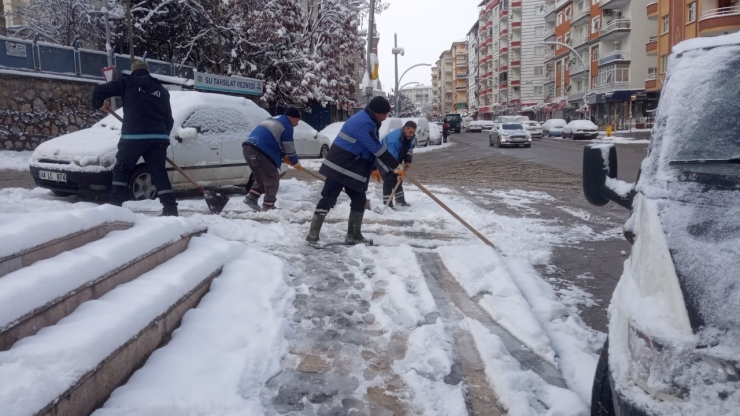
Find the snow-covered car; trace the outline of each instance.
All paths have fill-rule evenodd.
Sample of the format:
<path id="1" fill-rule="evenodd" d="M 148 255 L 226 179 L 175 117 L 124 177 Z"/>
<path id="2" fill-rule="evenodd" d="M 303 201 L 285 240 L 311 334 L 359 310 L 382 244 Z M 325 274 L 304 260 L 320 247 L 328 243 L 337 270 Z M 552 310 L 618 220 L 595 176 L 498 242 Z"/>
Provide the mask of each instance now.
<path id="1" fill-rule="evenodd" d="M 322 158 L 327 154 L 332 142 L 325 136 L 319 135 L 319 133 L 308 124 L 301 120 L 298 125 L 294 129 L 294 140 L 297 153 L 299 157 L 318 157 Z"/>
<path id="2" fill-rule="evenodd" d="M 403 124 L 401 118 L 389 117 L 382 122 L 379 132 L 379 138 L 380 140 L 384 139 L 387 134 L 391 131 L 402 127 Z"/>
<path id="3" fill-rule="evenodd" d="M 599 133 L 598 126 L 589 120 L 573 120 L 564 127 L 562 131 L 562 135 L 564 138 L 579 139 L 594 139 L 598 137 Z"/>
<path id="4" fill-rule="evenodd" d="M 327 126 L 317 134 L 321 137 L 321 140 L 328 140 L 329 144 L 329 148 L 337 136 L 343 126 L 346 122 L 336 122 Z M 324 155 L 320 157 L 324 157 Z"/>
<path id="5" fill-rule="evenodd" d="M 602 350 L 593 383 L 592 415 L 740 415 L 740 183 L 740 70 L 740 33 L 720 37 L 691 39 L 674 46 L 651 137 L 649 152 L 642 164 L 637 185 L 617 180 L 617 156 L 614 144 L 590 144 L 584 152 L 583 184 L 585 197 L 592 204 L 602 206 L 611 201 L 630 209 L 631 214 L 624 227 L 624 235 L 633 246 L 609 306 L 608 339 Z"/>
<path id="6" fill-rule="evenodd" d="M 174 123 L 167 155 L 195 180 L 210 186 L 247 185 L 251 172 L 244 159 L 241 146 L 249 132 L 263 120 L 270 117 L 269 113 L 251 101 L 244 98 L 190 91 L 170 91 Z M 110 192 L 113 167 L 122 124 L 111 114 L 89 128 L 67 134 L 40 144 L 32 155 L 29 162 L 31 174 L 37 186 L 49 189 L 59 196 L 75 194 L 95 198 L 107 198 Z M 128 180 L 128 198 L 135 200 L 152 199 L 156 197 L 156 190 L 142 158 Z M 179 173 L 168 166 L 169 177 L 175 190 L 191 189 L 192 185 Z M 283 174 L 287 169 L 287 164 L 280 167 Z M 123 110 L 119 109 L 117 113 L 124 118 Z"/>
<path id="7" fill-rule="evenodd" d="M 489 131 L 495 127 L 495 123 L 491 120 L 483 120 L 479 122 L 483 123 L 482 124 L 482 130 L 485 131 Z"/>
<path id="8" fill-rule="evenodd" d="M 563 129 L 568 125 L 564 119 L 550 119 L 545 121 L 542 127 L 543 133 L 543 137 L 558 137 L 562 136 Z"/>
<path id="9" fill-rule="evenodd" d="M 483 122 L 481 121 L 471 121 L 465 130 L 467 132 L 482 132 L 483 128 Z"/>
<path id="10" fill-rule="evenodd" d="M 523 121 L 525 122 L 521 122 L 521 123 L 527 130 L 530 134 L 532 138 L 542 138 L 543 136 L 543 131 L 541 126 L 538 122 L 534 121 Z"/>
<path id="11" fill-rule="evenodd" d="M 429 123 L 430 133 L 429 140 L 431 145 L 441 145 L 443 140 L 442 129 L 437 123 Z"/>
<path id="12" fill-rule="evenodd" d="M 501 147 L 510 146 L 523 146 L 528 148 L 531 147 L 532 140 L 530 135 L 521 123 L 496 123 L 494 128 L 489 133 L 489 146 Z"/>

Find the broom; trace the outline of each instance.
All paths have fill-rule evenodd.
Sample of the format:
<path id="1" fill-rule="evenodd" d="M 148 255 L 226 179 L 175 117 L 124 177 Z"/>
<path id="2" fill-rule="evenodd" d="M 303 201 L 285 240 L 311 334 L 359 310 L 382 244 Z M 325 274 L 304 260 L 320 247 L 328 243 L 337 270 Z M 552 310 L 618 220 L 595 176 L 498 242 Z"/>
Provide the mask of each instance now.
<path id="1" fill-rule="evenodd" d="M 221 194 L 221 193 L 206 189 L 192 179 L 173 161 L 168 157 L 166 157 L 167 162 L 171 165 L 204 195 L 205 200 L 210 212 L 214 214 L 220 214 L 229 200 L 228 196 Z M 106 100 L 104 105 L 101 110 L 106 113 L 110 114 L 123 123 L 123 119 L 117 113 L 109 111 L 110 103 Z"/>

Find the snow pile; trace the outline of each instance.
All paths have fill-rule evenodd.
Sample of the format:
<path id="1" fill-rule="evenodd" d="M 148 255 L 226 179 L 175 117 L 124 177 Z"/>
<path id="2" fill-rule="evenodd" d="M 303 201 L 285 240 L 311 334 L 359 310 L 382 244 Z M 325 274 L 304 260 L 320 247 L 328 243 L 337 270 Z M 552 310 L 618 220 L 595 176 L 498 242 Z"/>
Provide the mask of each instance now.
<path id="1" fill-rule="evenodd" d="M 268 380 L 280 371 L 282 358 L 288 349 L 285 333 L 288 328 L 285 316 L 290 310 L 294 292 L 287 286 L 283 262 L 273 256 L 250 249 L 242 249 L 234 260 L 225 266 L 220 276 L 214 280 L 209 291 L 196 308 L 188 311 L 167 346 L 154 352 L 143 368 L 137 371 L 125 385 L 116 389 L 102 408 L 95 412 L 95 416 L 139 415 L 146 416 L 188 414 L 197 408 L 210 415 L 248 414 L 253 415 L 268 413 L 260 401 L 259 394 Z"/>
<path id="2" fill-rule="evenodd" d="M 84 303 L 71 314 L 53 326 L 41 329 L 37 334 L 19 341 L 8 351 L 0 352 L 0 405 L 4 416 L 16 416 L 34 414 L 56 398 L 126 342 L 135 336 L 152 321 L 163 314 L 175 303 L 240 251 L 242 245 L 226 242 L 210 235 L 193 239 L 185 252 L 133 281 L 119 286 L 99 299 Z M 162 230 L 150 230 L 150 237 L 158 234 Z M 31 290 L 38 290 L 41 286 L 35 285 Z M 72 275 L 59 273 L 67 278 Z"/>
<path id="3" fill-rule="evenodd" d="M 0 230 L 0 241 L 6 242 L 0 246 L 0 258 L 19 253 L 77 232 L 90 229 L 111 222 L 121 222 L 132 223 L 136 222 L 136 216 L 129 210 L 110 205 L 104 205 L 99 207 L 51 213 L 36 217 L 31 222 L 27 216 L 20 216 L 14 221 L 3 226 Z"/>
<path id="4" fill-rule="evenodd" d="M 461 415 L 467 413 L 462 389 L 463 383 L 451 384 L 445 383 L 445 377 L 451 373 L 453 364 L 451 339 L 446 332 L 442 321 L 439 317 L 434 324 L 420 326 L 412 332 L 408 339 L 406 355 L 402 360 L 396 360 L 393 364 L 393 369 L 413 391 L 412 403 L 413 409 L 417 414 L 432 415 Z"/>
<path id="5" fill-rule="evenodd" d="M 439 145 L 432 145 L 425 147 L 414 148 L 414 155 L 416 155 L 444 149 L 448 148 L 454 145 L 454 143 L 450 142 L 446 143 L 443 143 Z"/>
<path id="6" fill-rule="evenodd" d="M 537 305 L 530 305 L 524 297 L 507 267 L 495 251 L 487 246 L 453 246 L 441 247 L 437 250 L 446 267 L 459 283 L 470 297 L 482 295 L 479 305 L 490 314 L 495 321 L 539 355 L 551 363 L 555 363 L 555 353 L 552 348 L 550 341 L 540 323 L 532 312 L 532 307 Z"/>
<path id="7" fill-rule="evenodd" d="M 166 244 L 180 239 L 182 235 L 201 229 L 201 226 L 183 218 L 168 217 L 155 219 L 145 218 L 138 218 L 131 229 L 109 233 L 102 239 L 73 250 L 62 253 L 52 258 L 40 261 L 9 274 L 0 279 L 0 328 L 6 328 L 13 325 L 16 320 L 61 296 L 93 281 Z"/>
<path id="8" fill-rule="evenodd" d="M 507 414 L 513 416 L 527 416 L 540 414 L 557 415 L 588 415 L 588 409 L 574 392 L 548 384 L 540 377 L 531 371 L 524 371 L 518 361 L 509 354 L 500 338 L 493 334 L 479 322 L 466 317 L 459 325 L 471 333 L 485 367 L 485 373 L 488 381 L 496 393 L 499 400 L 507 409 Z"/>
<path id="9" fill-rule="evenodd" d="M 31 151 L 22 151 L 0 150 L 0 171 L 6 170 L 23 171 L 27 171 L 29 167 L 29 160 L 33 152 Z"/>
<path id="10" fill-rule="evenodd" d="M 67 211 L 98 207 L 100 205 L 90 202 L 79 202 L 78 197 L 61 198 L 54 196 L 50 190 L 39 188 L 35 188 L 30 190 L 19 188 L 0 188 L 0 223 L 11 222 L 17 220 L 24 220 L 24 217 L 30 214 L 34 217 L 43 218 L 53 212 L 62 211 Z"/>

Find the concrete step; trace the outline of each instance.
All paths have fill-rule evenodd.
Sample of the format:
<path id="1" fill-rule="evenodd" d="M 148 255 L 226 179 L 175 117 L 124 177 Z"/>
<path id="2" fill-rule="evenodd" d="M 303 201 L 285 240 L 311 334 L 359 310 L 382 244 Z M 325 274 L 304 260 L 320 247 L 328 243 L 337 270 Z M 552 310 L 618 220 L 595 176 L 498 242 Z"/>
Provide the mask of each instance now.
<path id="1" fill-rule="evenodd" d="M 7 350 L 20 339 L 33 335 L 41 329 L 54 324 L 71 313 L 83 302 L 100 297 L 122 283 L 126 283 L 164 263 L 186 249 L 191 238 L 204 232 L 204 228 L 172 219 L 145 220 L 128 229 L 109 233 L 106 237 L 70 251 L 63 252 L 52 258 L 38 261 L 28 266 L 0 278 L 0 351 Z"/>
<path id="2" fill-rule="evenodd" d="M 243 245 L 207 235 L 191 239 L 185 251 L 129 282 L 118 286 L 99 299 L 85 302 L 67 317 L 16 344 L 9 350 L 0 352 L 0 407 L 4 416 L 46 415 L 51 416 L 63 415 L 67 416 L 88 415 L 103 404 L 115 388 L 125 383 L 134 371 L 143 364 L 153 351 L 167 341 L 187 310 L 196 306 L 209 289 L 213 279 L 219 275 L 224 265 L 243 249 Z"/>

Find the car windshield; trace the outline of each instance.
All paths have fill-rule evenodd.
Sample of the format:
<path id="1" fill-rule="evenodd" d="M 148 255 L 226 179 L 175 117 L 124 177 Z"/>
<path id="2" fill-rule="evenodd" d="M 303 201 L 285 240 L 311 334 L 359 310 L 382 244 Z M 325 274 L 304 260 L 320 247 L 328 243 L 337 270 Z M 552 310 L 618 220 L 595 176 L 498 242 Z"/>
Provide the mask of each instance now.
<path id="1" fill-rule="evenodd" d="M 658 126 L 664 125 L 665 129 L 660 136 L 663 144 L 661 158 L 665 163 L 673 160 L 726 159 L 740 156 L 740 53 L 740 44 L 706 50 L 691 50 L 679 55 L 673 59 L 666 85 L 663 92 L 656 122 Z M 727 175 L 735 177 L 740 176 L 740 166 L 728 164 L 697 164 L 695 165 L 672 165 L 672 169 L 701 173 Z M 708 69 L 706 62 L 717 63 Z"/>
<path id="2" fill-rule="evenodd" d="M 523 128 L 521 124 L 503 124 L 502 127 L 503 130 L 522 130 Z"/>

